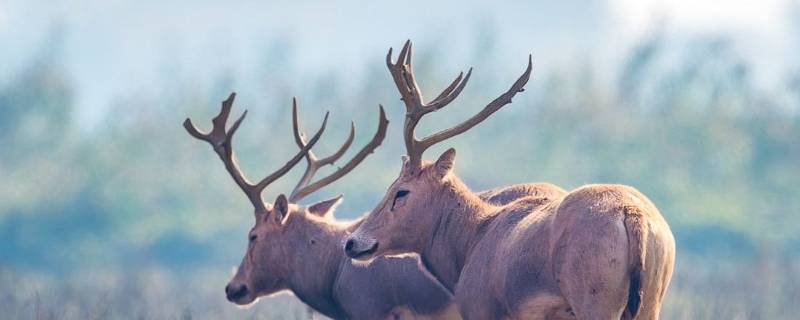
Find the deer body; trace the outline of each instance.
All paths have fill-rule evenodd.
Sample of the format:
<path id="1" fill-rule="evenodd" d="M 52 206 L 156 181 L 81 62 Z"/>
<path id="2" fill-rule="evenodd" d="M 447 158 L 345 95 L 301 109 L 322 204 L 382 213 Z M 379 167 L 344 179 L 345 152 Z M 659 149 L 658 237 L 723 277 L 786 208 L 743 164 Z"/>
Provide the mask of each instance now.
<path id="1" fill-rule="evenodd" d="M 232 137 L 245 117 L 246 112 L 227 130 L 226 125 L 235 95 L 231 94 L 223 103 L 219 115 L 213 119 L 214 128 L 209 133 L 201 133 L 188 118 L 183 125 L 192 136 L 209 143 L 220 158 L 234 181 L 245 194 L 255 208 L 255 225 L 248 234 L 249 244 L 238 270 L 224 290 L 229 301 L 242 305 L 253 303 L 260 297 L 289 289 L 301 300 L 320 313 L 336 319 L 404 319 L 419 318 L 452 319 L 460 318 L 453 302 L 451 293 L 423 268 L 418 255 L 377 258 L 369 262 L 352 261 L 339 250 L 343 239 L 362 222 L 339 223 L 330 218 L 335 208 L 341 200 L 341 196 L 306 206 L 298 206 L 295 202 L 342 177 L 354 168 L 382 142 L 388 122 L 381 107 L 378 129 L 373 139 L 342 167 L 322 179 L 312 182 L 313 177 L 320 167 L 331 164 L 343 155 L 353 141 L 355 129 L 352 125 L 349 139 L 332 155 L 319 159 L 310 149 L 317 142 L 325 128 L 325 120 L 319 131 L 308 142 L 300 130 L 295 100 L 293 111 L 293 125 L 295 140 L 300 150 L 287 164 L 257 183 L 251 183 L 238 167 L 232 145 Z M 298 163 L 304 157 L 308 163 L 306 171 L 289 198 L 281 194 L 273 204 L 262 200 L 261 194 L 264 189 Z M 521 194 L 518 189 L 509 194 L 497 189 L 492 195 L 502 201 Z"/>
<path id="2" fill-rule="evenodd" d="M 674 240 L 668 226 L 652 203 L 643 195 L 631 187 L 616 185 L 591 185 L 582 187 L 556 198 L 538 197 L 522 197 L 504 205 L 490 204 L 474 194 L 454 175 L 448 171 L 441 177 L 435 173 L 436 164 L 427 163 L 418 175 L 402 175 L 389 190 L 391 195 L 398 190 L 412 190 L 402 207 L 394 209 L 413 212 L 416 224 L 391 222 L 387 224 L 376 224 L 368 218 L 353 235 L 352 239 L 374 238 L 377 242 L 372 252 L 365 256 L 350 255 L 357 258 L 408 251 L 419 253 L 425 265 L 454 295 L 462 316 L 467 319 L 510 318 L 517 319 L 618 319 L 624 315 L 636 315 L 636 319 L 656 319 L 671 275 L 674 258 Z M 384 228 L 391 228 L 393 232 L 386 234 Z M 385 201 L 379 207 L 389 207 Z M 374 218 L 387 218 L 378 214 Z"/>
<path id="3" fill-rule="evenodd" d="M 404 138 L 408 155 L 403 164 L 400 175 L 388 189 L 384 197 L 345 243 L 343 250 L 351 257 L 357 259 L 404 252 L 419 253 L 425 265 L 453 294 L 464 319 L 656 319 L 671 276 L 675 252 L 674 238 L 666 222 L 650 200 L 632 187 L 617 185 L 588 185 L 569 192 L 557 191 L 544 196 L 521 197 L 505 204 L 488 202 L 471 192 L 453 172 L 456 151 L 450 148 L 434 162 L 422 161 L 422 153 L 434 144 L 466 131 L 509 103 L 528 81 L 531 70 L 530 59 L 527 69 L 511 88 L 490 103 L 476 115 L 455 126 L 418 139 L 413 130 L 423 115 L 438 110 L 454 100 L 463 88 L 471 73 L 461 75 L 435 99 L 425 103 L 413 75 L 410 42 L 406 42 L 395 64 L 391 59 L 391 49 L 387 58 L 387 65 L 406 106 Z"/>
<path id="4" fill-rule="evenodd" d="M 381 256 L 366 262 L 350 259 L 341 250 L 341 245 L 348 235 L 362 223 L 361 219 L 346 223 L 335 222 L 331 217 L 339 197 L 303 208 L 289 203 L 282 225 L 279 230 L 264 222 L 258 223 L 250 233 L 260 238 L 268 239 L 269 243 L 261 245 L 256 241 L 249 254 L 253 270 L 242 266 L 232 282 L 249 278 L 249 273 L 259 273 L 259 266 L 269 266 L 269 279 L 255 282 L 275 284 L 265 287 L 251 286 L 256 296 L 263 296 L 289 289 L 302 301 L 324 315 L 337 319 L 456 319 L 461 318 L 453 301 L 451 291 L 440 283 L 423 265 L 418 254 L 407 254 L 399 256 Z M 540 183 L 497 188 L 476 194 L 481 199 L 498 204 L 505 204 L 523 197 L 537 198 L 546 195 L 564 193 L 562 189 L 550 184 Z M 246 298 L 241 302 L 250 303 L 254 301 Z M 246 265 L 247 257 L 241 265 Z"/>
<path id="5" fill-rule="evenodd" d="M 265 252 L 252 252 L 252 257 L 267 257 L 273 255 L 269 252 L 278 249 L 286 250 L 282 261 L 255 260 L 256 265 L 252 271 L 242 267 L 233 280 L 248 278 L 248 272 L 257 272 L 259 266 L 269 265 L 271 270 L 269 277 L 275 285 L 268 288 L 253 288 L 262 296 L 289 289 L 302 301 L 325 316 L 336 319 L 393 319 L 397 316 L 403 319 L 417 318 L 450 319 L 460 318 L 452 300 L 452 294 L 423 268 L 418 255 L 408 255 L 393 257 L 381 257 L 365 262 L 351 260 L 341 252 L 341 243 L 358 222 L 338 223 L 316 212 L 298 210 L 297 206 L 291 205 L 290 212 L 286 218 L 280 234 L 267 235 L 268 246 L 254 246 L 255 250 L 261 249 Z"/>
<path id="6" fill-rule="evenodd" d="M 442 285 L 423 265 L 419 255 L 381 256 L 366 262 L 351 259 L 341 252 L 341 245 L 349 233 L 356 229 L 362 220 L 345 223 L 338 223 L 328 218 L 329 213 L 304 215 L 292 214 L 287 218 L 286 230 L 300 229 L 299 238 L 289 240 L 295 250 L 299 250 L 302 258 L 289 261 L 296 264 L 288 267 L 294 271 L 283 281 L 286 289 L 290 290 L 301 300 L 319 312 L 331 318 L 366 319 L 425 319 L 456 319 L 461 318 L 453 302 L 451 291 Z M 538 198 L 564 194 L 563 189 L 548 183 L 530 183 L 492 189 L 475 194 L 482 200 L 500 205 L 525 197 Z M 297 246 L 308 247 L 301 250 Z M 314 239 L 313 245 L 309 239 Z"/>
<path id="7" fill-rule="evenodd" d="M 438 225 L 450 225 L 435 228 L 420 253 L 426 265 L 453 293 L 466 319 L 510 318 L 519 319 L 618 319 L 629 308 L 640 307 L 635 313 L 638 319 L 657 319 L 662 299 L 670 279 L 674 257 L 674 241 L 667 225 L 657 210 L 647 198 L 633 188 L 617 185 L 592 185 L 580 188 L 562 197 L 544 202 L 523 198 L 504 206 L 493 206 L 457 187 L 444 188 L 428 214 L 441 217 Z M 631 214 L 647 226 L 643 252 L 637 252 L 636 241 L 629 240 Z M 641 291 L 647 303 L 630 299 L 630 290 Z M 629 258 L 644 255 L 644 264 L 642 269 L 631 267 L 637 263 Z M 634 276 L 638 284 L 631 283 Z"/>

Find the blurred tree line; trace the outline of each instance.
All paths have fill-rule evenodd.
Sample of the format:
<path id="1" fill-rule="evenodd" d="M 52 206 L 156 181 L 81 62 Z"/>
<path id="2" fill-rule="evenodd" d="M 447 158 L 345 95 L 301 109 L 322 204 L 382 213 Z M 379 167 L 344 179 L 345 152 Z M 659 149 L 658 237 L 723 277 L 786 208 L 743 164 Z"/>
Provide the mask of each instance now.
<path id="1" fill-rule="evenodd" d="M 263 52 L 263 71 L 245 80 L 223 70 L 210 85 L 191 81 L 166 70 L 159 90 L 132 93 L 115 98 L 100 124 L 87 128 L 79 125 L 74 87 L 60 60 L 58 41 L 51 41 L 10 81 L 0 86 L 0 264 L 57 272 L 83 266 L 130 267 L 153 264 L 179 268 L 236 264 L 244 248 L 246 230 L 252 225 L 251 210 L 207 145 L 190 138 L 180 125 L 187 115 L 206 131 L 222 100 L 233 90 L 240 92 L 233 114 L 251 110 L 236 138 L 237 153 L 246 174 L 254 180 L 281 166 L 296 149 L 290 134 L 290 100 L 297 94 L 306 128 L 317 128 L 325 109 L 332 110 L 332 120 L 317 153 L 331 152 L 345 137 L 351 117 L 358 127 L 354 150 L 371 136 L 376 127 L 377 103 L 383 103 L 389 113 L 390 132 L 385 143 L 353 173 L 318 194 L 317 198 L 345 193 L 345 201 L 336 216 L 351 219 L 372 208 L 399 170 L 403 108 L 379 53 L 364 74 L 322 72 L 298 85 L 269 77 L 274 68 L 297 68 L 289 41 L 276 41 Z M 587 64 L 545 74 L 534 73 L 527 90 L 510 105 L 479 126 L 445 144 L 459 149 L 457 171 L 475 190 L 525 181 L 551 181 L 569 190 L 586 183 L 612 182 L 630 184 L 640 189 L 655 202 L 674 229 L 680 252 L 739 257 L 768 252 L 795 256 L 800 254 L 800 134 L 800 72 L 791 73 L 778 88 L 760 88 L 754 84 L 747 66 L 724 38 L 703 38 L 677 51 L 658 33 L 632 49 L 612 81 Z M 522 69 L 493 71 L 484 62 L 491 58 L 491 49 L 476 43 L 474 66 L 481 67 L 456 103 L 423 121 L 422 131 L 436 130 L 463 120 L 508 87 Z M 415 59 L 419 81 L 430 97 L 455 75 L 436 66 L 444 58 L 440 45 L 419 45 Z M 267 201 L 291 188 L 302 170 L 296 170 L 268 190 Z M 429 152 L 427 158 L 435 157 L 444 146 Z"/>

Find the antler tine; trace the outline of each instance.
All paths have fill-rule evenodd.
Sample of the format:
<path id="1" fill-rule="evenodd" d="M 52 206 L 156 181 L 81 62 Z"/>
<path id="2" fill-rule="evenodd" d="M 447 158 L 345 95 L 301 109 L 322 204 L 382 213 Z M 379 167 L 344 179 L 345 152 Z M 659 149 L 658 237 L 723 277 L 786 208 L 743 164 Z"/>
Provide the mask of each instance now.
<path id="1" fill-rule="evenodd" d="M 514 96 L 518 93 L 524 91 L 524 86 L 529 80 L 532 69 L 532 57 L 530 54 L 528 64 L 525 72 L 518 78 L 508 91 L 502 94 L 491 102 L 482 110 L 467 120 L 451 128 L 440 131 L 430 135 L 418 141 L 423 151 L 429 147 L 437 143 L 466 131 L 473 127 L 487 118 L 492 114 L 504 106 L 511 103 Z"/>
<path id="2" fill-rule="evenodd" d="M 409 40 L 407 40 L 398 58 L 398 64 L 402 72 L 403 79 L 413 100 L 415 108 L 420 112 L 427 113 L 425 112 L 426 106 L 423 100 L 424 99 L 414 76 L 412 59 L 413 53 L 413 43 Z"/>
<path id="3" fill-rule="evenodd" d="M 322 166 L 329 164 L 331 164 L 340 158 L 349 148 L 354 140 L 355 129 L 355 125 L 352 121 L 349 135 L 344 144 L 333 154 L 322 159 L 318 159 L 315 153 L 311 150 L 306 154 L 306 158 L 311 162 L 318 163 Z M 304 134 L 300 128 L 298 116 L 296 97 L 293 101 L 293 131 L 296 143 L 300 148 L 304 148 L 307 143 Z"/>
<path id="4" fill-rule="evenodd" d="M 350 131 L 348 137 L 342 146 L 333 154 L 327 157 L 318 160 L 321 166 L 332 164 L 344 155 L 344 154 L 349 148 L 352 144 L 354 140 L 355 130 L 355 124 L 351 121 Z"/>
<path id="5" fill-rule="evenodd" d="M 342 156 L 347 151 L 354 140 L 355 126 L 353 122 L 351 122 L 351 128 L 349 136 L 343 145 L 333 154 L 322 159 L 318 159 L 314 152 L 310 150 L 306 153 L 307 167 L 301 179 L 296 186 L 293 192 L 293 195 L 299 189 L 308 184 L 318 170 L 320 168 L 326 165 L 332 164 Z M 300 127 L 298 116 L 298 107 L 296 97 L 293 101 L 293 131 L 296 144 L 302 149 L 307 146 L 304 135 Z"/>
<path id="6" fill-rule="evenodd" d="M 402 49 L 399 55 L 396 63 L 391 63 L 392 47 L 386 57 L 387 64 L 398 88 L 401 92 L 402 96 L 402 100 L 406 103 L 407 113 L 420 116 L 435 111 L 447 105 L 457 97 L 466 85 L 471 75 L 472 68 L 470 68 L 465 78 L 464 73 L 460 72 L 456 79 L 435 98 L 429 103 L 424 103 L 422 95 L 414 76 L 412 59 L 413 53 L 413 43 L 408 39 Z"/>
<path id="7" fill-rule="evenodd" d="M 459 95 L 466 85 L 471 75 L 472 70 L 471 66 L 466 75 L 462 81 L 463 73 L 464 72 L 460 72 L 457 78 L 435 99 L 430 103 L 429 112 L 435 111 L 447 105 L 455 99 Z"/>
<path id="8" fill-rule="evenodd" d="M 472 69 L 471 67 L 466 75 L 462 72 L 434 99 L 429 103 L 424 103 L 421 92 L 417 84 L 413 73 L 412 58 L 413 45 L 411 41 L 407 40 L 398 56 L 396 64 L 391 62 L 392 49 L 390 48 L 386 58 L 386 62 L 392 76 L 406 106 L 406 116 L 404 128 L 404 138 L 408 155 L 415 166 L 421 165 L 421 157 L 424 147 L 420 146 L 414 135 L 414 130 L 423 115 L 436 111 L 444 107 L 450 103 L 459 95 L 466 85 L 471 75 Z"/>
<path id="9" fill-rule="evenodd" d="M 233 101 L 234 101 L 236 93 L 232 92 L 227 99 L 222 102 L 222 106 L 219 114 L 212 119 L 213 128 L 210 132 L 206 134 L 199 131 L 193 124 L 190 118 L 186 119 L 183 124 L 189 134 L 198 139 L 209 142 L 215 148 L 224 141 L 226 134 L 225 129 L 225 125 L 229 116 Z"/>
<path id="10" fill-rule="evenodd" d="M 317 142 L 321 136 L 326 126 L 329 115 L 329 112 L 326 112 L 323 122 L 319 130 L 315 134 L 305 147 L 301 148 L 295 156 L 291 159 L 282 167 L 273 173 L 262 180 L 258 185 L 262 189 L 285 174 L 299 162 L 306 154 Z"/>
<path id="11" fill-rule="evenodd" d="M 419 140 L 414 136 L 414 129 L 424 114 L 436 111 L 446 106 L 459 96 L 471 77 L 472 68 L 469 69 L 466 75 L 462 72 L 437 97 L 427 104 L 422 101 L 422 97 L 414 77 L 411 63 L 412 45 L 409 39 L 405 44 L 399 55 L 396 63 L 391 63 L 392 48 L 388 52 L 386 59 L 387 66 L 390 72 L 406 106 L 406 115 L 404 127 L 404 138 L 408 155 L 412 166 L 418 168 L 421 164 L 421 157 L 423 152 L 432 145 L 469 129 L 482 121 L 505 105 L 510 103 L 515 94 L 522 91 L 530 76 L 532 68 L 532 58 L 530 55 L 527 69 L 508 91 L 490 103 L 480 112 L 466 121 L 452 128 L 441 131 Z"/>
<path id="12" fill-rule="evenodd" d="M 243 191 L 255 208 L 257 213 L 266 212 L 266 206 L 261 197 L 262 191 L 271 183 L 282 176 L 298 163 L 302 158 L 320 138 L 326 126 L 328 116 L 327 112 L 323 124 L 306 146 L 302 148 L 292 159 L 279 169 L 255 184 L 251 183 L 240 170 L 233 150 L 232 139 L 247 114 L 246 110 L 234 123 L 226 133 L 225 127 L 235 98 L 235 93 L 231 93 L 228 99 L 222 102 L 220 113 L 212 119 L 213 129 L 208 133 L 202 133 L 195 127 L 189 117 L 184 121 L 183 126 L 191 136 L 209 143 L 223 162 L 226 169 L 239 187 Z"/>
<path id="13" fill-rule="evenodd" d="M 252 196 L 253 186 L 243 174 L 239 167 L 232 149 L 232 138 L 241 123 L 246 116 L 247 110 L 235 122 L 230 131 L 226 132 L 226 125 L 235 97 L 235 93 L 231 93 L 229 97 L 223 101 L 219 114 L 212 119 L 213 126 L 211 131 L 207 133 L 202 133 L 195 127 L 190 118 L 188 118 L 184 121 L 183 125 L 189 134 L 198 139 L 208 142 L 212 147 L 224 164 L 226 169 L 235 182 L 257 208 L 263 208 L 263 203 L 259 201 L 254 201 Z"/>
<path id="14" fill-rule="evenodd" d="M 351 159 L 344 165 L 331 174 L 313 183 L 309 183 L 318 169 L 325 165 L 331 164 L 340 157 L 347 149 L 354 139 L 355 126 L 351 121 L 351 133 L 348 139 L 342 147 L 333 155 L 320 160 L 314 160 L 308 157 L 308 166 L 303 177 L 293 191 L 289 200 L 295 202 L 341 178 L 352 170 L 358 165 L 381 144 L 385 137 L 389 121 L 387 120 L 383 106 L 379 104 L 379 121 L 377 130 L 371 141 L 367 144 Z M 302 134 L 295 129 L 295 136 L 299 146 L 302 146 Z M 329 163 L 323 160 L 333 158 Z M 296 119 L 295 121 L 295 128 L 298 128 Z"/>
<path id="15" fill-rule="evenodd" d="M 396 63 L 392 63 L 392 48 L 390 48 L 386 58 L 386 62 L 395 83 L 401 94 L 401 100 L 405 101 L 407 114 L 411 114 L 420 113 L 422 106 L 421 96 L 415 93 L 420 92 L 411 87 L 416 83 L 408 81 L 408 77 L 405 75 L 412 69 L 406 68 L 405 64 L 410 45 L 410 41 L 407 41 L 404 46 L 399 55 Z"/>

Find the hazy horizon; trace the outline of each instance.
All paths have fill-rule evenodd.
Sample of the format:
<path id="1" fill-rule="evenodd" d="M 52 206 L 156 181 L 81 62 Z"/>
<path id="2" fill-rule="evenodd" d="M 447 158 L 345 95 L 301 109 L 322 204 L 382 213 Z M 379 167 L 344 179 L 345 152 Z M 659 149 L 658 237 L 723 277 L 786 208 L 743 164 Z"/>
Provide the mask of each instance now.
<path id="1" fill-rule="evenodd" d="M 245 80 L 237 90 L 256 90 L 267 81 L 281 81 L 299 95 L 309 86 L 304 81 L 327 73 L 347 71 L 352 87 L 362 85 L 368 69 L 381 67 L 384 54 L 389 47 L 399 47 L 407 39 L 412 39 L 421 47 L 442 48 L 448 55 L 437 59 L 437 67 L 454 73 L 473 65 L 477 72 L 518 70 L 528 52 L 532 53 L 536 70 L 532 83 L 535 87 L 543 75 L 583 64 L 595 66 L 600 76 L 613 79 L 620 63 L 625 60 L 628 48 L 657 32 L 669 42 L 671 48 L 694 45 L 696 41 L 719 38 L 731 42 L 735 52 L 753 66 L 750 71 L 756 84 L 769 88 L 799 66 L 795 53 L 800 48 L 800 23 L 800 2 L 788 0 L 759 1 L 757 5 L 744 1 L 727 2 L 725 7 L 714 7 L 711 1 L 665 1 L 659 0 L 567 1 L 555 3 L 533 1 L 483 2 L 467 6 L 458 1 L 412 1 L 401 7 L 392 4 L 358 1 L 341 3 L 323 2 L 252 3 L 244 2 L 144 1 L 8 1 L 0 2 L 0 59 L 7 62 L 0 65 L 0 83 L 6 83 L 27 65 L 48 54 L 55 54 L 74 82 L 79 123 L 92 128 L 114 102 L 124 96 L 137 93 L 154 93 L 169 82 L 184 82 L 208 87 L 223 74 Z M 289 55 L 296 63 L 288 68 L 264 64 L 265 55 Z M 475 55 L 487 55 L 485 65 L 474 65 Z"/>

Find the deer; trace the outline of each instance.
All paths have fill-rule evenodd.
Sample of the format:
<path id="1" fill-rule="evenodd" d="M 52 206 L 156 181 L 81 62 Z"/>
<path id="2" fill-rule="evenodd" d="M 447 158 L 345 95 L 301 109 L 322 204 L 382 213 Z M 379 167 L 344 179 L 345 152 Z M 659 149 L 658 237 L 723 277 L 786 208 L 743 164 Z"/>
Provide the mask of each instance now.
<path id="1" fill-rule="evenodd" d="M 355 136 L 355 124 L 351 122 L 350 133 L 344 144 L 328 157 L 318 158 L 311 149 L 317 142 L 325 129 L 328 117 L 327 112 L 320 128 L 308 141 L 300 128 L 297 101 L 293 100 L 293 132 L 296 144 L 301 148 L 284 166 L 256 183 L 251 183 L 238 166 L 232 143 L 234 135 L 246 115 L 247 110 L 226 130 L 226 126 L 235 97 L 234 92 L 222 104 L 220 112 L 212 121 L 213 129 L 207 133 L 200 132 L 188 117 L 183 125 L 192 137 L 208 142 L 222 161 L 227 171 L 254 207 L 255 225 L 249 232 L 247 250 L 237 271 L 225 288 L 226 298 L 237 305 L 250 305 L 260 298 L 288 290 L 317 312 L 334 319 L 460 319 L 452 300 L 452 294 L 444 287 L 422 266 L 418 255 L 389 256 L 376 259 L 367 263 L 351 260 L 339 249 L 346 235 L 353 230 L 361 221 L 341 222 L 332 219 L 333 213 L 342 200 L 341 195 L 306 206 L 296 204 L 302 199 L 342 177 L 352 170 L 379 146 L 385 137 L 388 124 L 383 107 L 379 107 L 378 129 L 371 140 L 347 163 L 326 177 L 311 182 L 318 170 L 327 165 L 331 165 L 343 156 L 352 144 Z M 262 200 L 263 190 L 299 163 L 303 157 L 307 163 L 304 174 L 288 197 L 281 193 L 272 204 Z"/>
<path id="2" fill-rule="evenodd" d="M 666 221 L 653 203 L 634 187 L 615 184 L 594 184 L 582 186 L 556 197 L 521 197 L 505 204 L 490 203 L 474 194 L 454 173 L 456 151 L 452 148 L 446 150 L 434 161 L 422 160 L 423 152 L 431 146 L 468 130 L 510 102 L 516 94 L 523 91 L 532 71 L 531 55 L 525 71 L 509 89 L 464 122 L 421 138 L 415 136 L 414 130 L 422 116 L 445 107 L 459 95 L 469 79 L 472 69 L 464 76 L 463 72 L 433 100 L 425 102 L 412 71 L 412 43 L 408 40 L 393 63 L 391 48 L 386 57 L 386 63 L 406 109 L 403 134 L 406 150 L 399 176 L 388 188 L 383 197 L 342 246 L 344 251 L 352 259 L 367 260 L 386 255 L 407 252 L 419 254 L 425 267 L 452 293 L 463 319 L 657 319 L 673 270 L 675 254 L 674 238 Z"/>

